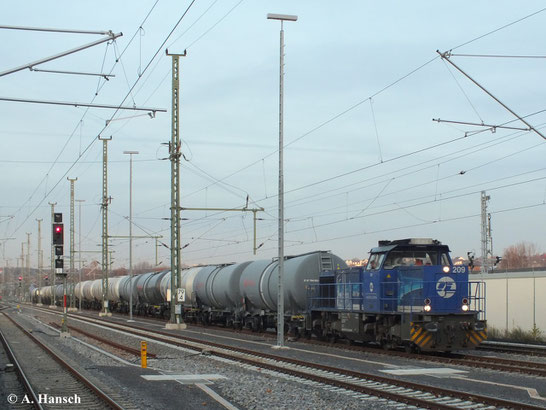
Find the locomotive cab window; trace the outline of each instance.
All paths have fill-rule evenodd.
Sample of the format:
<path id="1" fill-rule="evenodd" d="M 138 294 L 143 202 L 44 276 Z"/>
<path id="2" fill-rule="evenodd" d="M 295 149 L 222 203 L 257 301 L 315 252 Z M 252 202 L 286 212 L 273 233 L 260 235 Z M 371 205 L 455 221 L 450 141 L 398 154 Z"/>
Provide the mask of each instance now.
<path id="1" fill-rule="evenodd" d="M 367 266 L 366 264 L 366 269 L 367 271 L 374 270 L 378 270 L 383 262 L 385 258 L 385 254 L 383 253 L 375 253 L 370 256 Z"/>
<path id="2" fill-rule="evenodd" d="M 393 250 L 387 255 L 384 266 L 384 269 L 395 269 L 402 266 L 429 266 L 442 264 L 443 265 L 448 265 L 449 261 L 447 254 L 438 252 L 431 250 Z"/>
<path id="3" fill-rule="evenodd" d="M 451 263 L 449 259 L 448 254 L 445 253 L 441 253 L 441 264 L 444 265 L 451 265 Z"/>

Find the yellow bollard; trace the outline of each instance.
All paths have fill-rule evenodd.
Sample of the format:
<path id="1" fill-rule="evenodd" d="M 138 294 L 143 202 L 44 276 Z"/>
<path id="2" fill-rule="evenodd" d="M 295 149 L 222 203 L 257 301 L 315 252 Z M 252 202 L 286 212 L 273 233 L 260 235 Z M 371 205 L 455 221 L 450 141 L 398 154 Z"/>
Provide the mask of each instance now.
<path id="1" fill-rule="evenodd" d="M 143 341 L 141 341 L 141 367 L 143 368 L 147 368 L 147 342 Z"/>

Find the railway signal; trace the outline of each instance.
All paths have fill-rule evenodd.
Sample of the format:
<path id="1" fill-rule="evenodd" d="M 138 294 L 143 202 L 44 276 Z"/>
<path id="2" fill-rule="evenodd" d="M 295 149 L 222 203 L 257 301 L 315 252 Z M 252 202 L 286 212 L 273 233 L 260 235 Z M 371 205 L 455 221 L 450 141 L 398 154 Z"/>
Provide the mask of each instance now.
<path id="1" fill-rule="evenodd" d="M 53 213 L 52 234 L 52 242 L 54 249 L 55 262 L 54 260 L 55 275 L 62 276 L 67 274 L 63 272 L 64 264 L 63 258 L 64 254 L 64 226 L 63 222 L 62 213 Z"/>
<path id="2" fill-rule="evenodd" d="M 66 283 L 66 278 L 67 274 L 64 270 L 64 261 L 63 257 L 64 253 L 64 227 L 62 217 L 62 213 L 53 213 L 52 230 L 52 246 L 55 248 L 53 253 L 55 258 L 54 263 L 55 275 L 62 277 L 63 281 L 63 318 L 61 322 L 61 330 L 60 337 L 68 337 L 69 335 L 67 324 L 67 306 Z"/>
<path id="3" fill-rule="evenodd" d="M 53 226 L 53 244 L 56 245 L 63 245 L 64 243 L 64 227 L 62 223 L 54 223 Z"/>

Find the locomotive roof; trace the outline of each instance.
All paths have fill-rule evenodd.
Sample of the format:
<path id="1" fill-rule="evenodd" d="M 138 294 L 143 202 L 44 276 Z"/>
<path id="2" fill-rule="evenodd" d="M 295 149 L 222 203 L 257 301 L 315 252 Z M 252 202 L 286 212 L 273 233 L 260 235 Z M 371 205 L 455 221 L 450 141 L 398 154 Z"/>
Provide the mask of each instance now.
<path id="1" fill-rule="evenodd" d="M 407 239 L 403 239 L 390 241 L 379 241 L 378 247 L 372 248 L 370 252 L 372 253 L 387 252 L 392 250 L 396 248 L 406 249 L 441 249 L 449 252 L 449 247 L 441 243 L 440 241 L 428 238 L 411 238 Z"/>

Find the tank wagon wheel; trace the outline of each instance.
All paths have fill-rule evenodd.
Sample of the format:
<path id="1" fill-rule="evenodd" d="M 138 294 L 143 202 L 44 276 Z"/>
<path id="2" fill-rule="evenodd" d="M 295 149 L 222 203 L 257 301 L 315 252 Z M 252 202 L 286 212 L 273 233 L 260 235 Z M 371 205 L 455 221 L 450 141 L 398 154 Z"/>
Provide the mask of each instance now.
<path id="1" fill-rule="evenodd" d="M 321 325 L 317 325 L 310 331 L 311 335 L 313 335 L 314 334 L 317 339 L 317 340 L 324 341 L 326 340 L 326 334 L 325 334 L 320 326 Z"/>
<path id="2" fill-rule="evenodd" d="M 300 332 L 298 327 L 294 327 L 293 330 L 293 338 L 294 336 L 295 340 L 298 340 L 301 336 L 301 332 Z"/>

